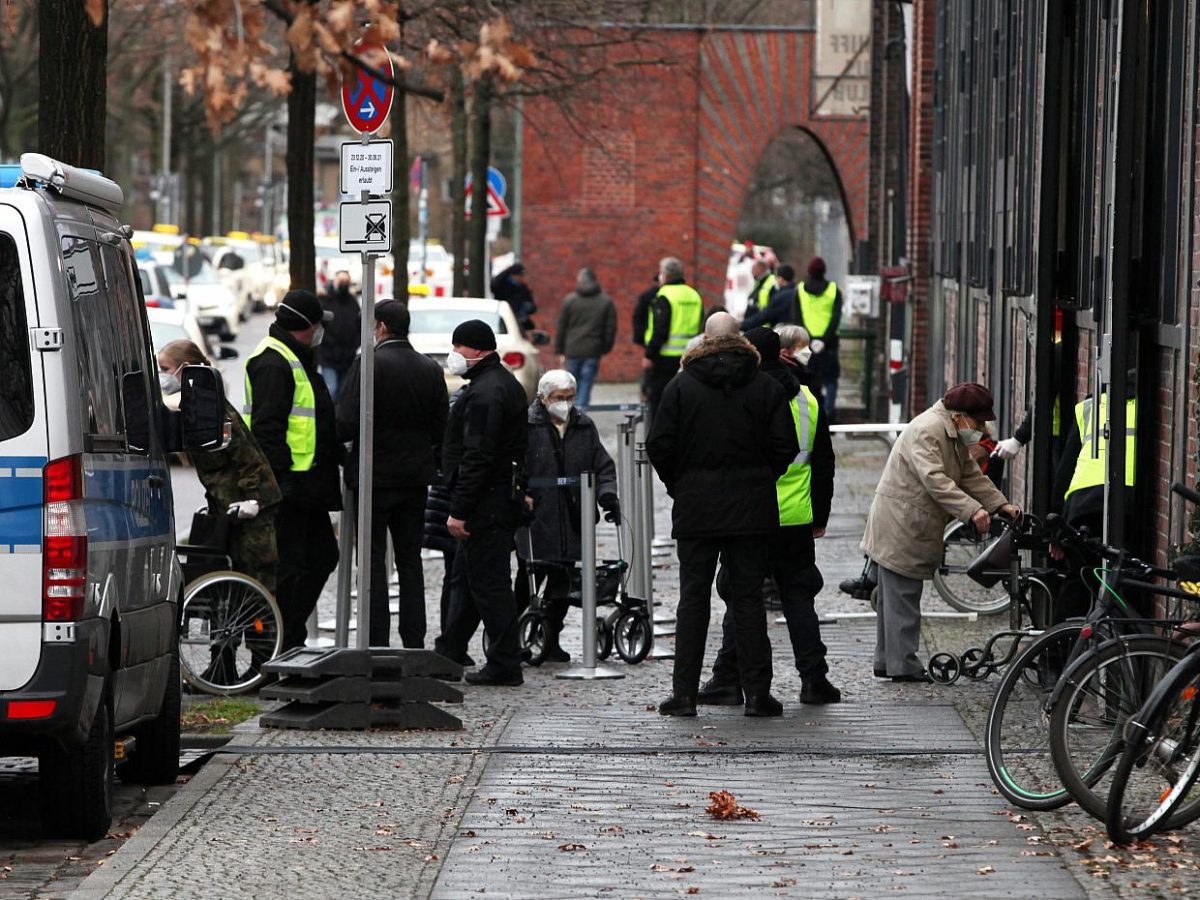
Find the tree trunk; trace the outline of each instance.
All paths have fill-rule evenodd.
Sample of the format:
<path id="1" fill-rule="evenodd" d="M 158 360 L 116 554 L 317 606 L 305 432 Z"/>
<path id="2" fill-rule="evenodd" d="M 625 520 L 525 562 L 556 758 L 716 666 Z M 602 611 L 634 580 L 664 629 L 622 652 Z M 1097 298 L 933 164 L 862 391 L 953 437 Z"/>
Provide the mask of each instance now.
<path id="1" fill-rule="evenodd" d="M 38 4 L 38 22 L 40 35 L 38 147 L 40 152 L 67 164 L 103 170 L 105 163 L 106 105 L 106 63 L 108 44 L 108 18 L 106 1 L 104 19 L 99 27 L 94 27 L 85 9 L 84 0 L 41 0 Z"/>
<path id="2" fill-rule="evenodd" d="M 473 297 L 485 297 L 490 274 L 487 270 L 486 260 L 487 196 L 487 171 L 490 159 L 490 125 L 491 85 L 488 75 L 483 75 L 476 84 L 472 115 L 471 169 L 472 175 L 471 217 L 469 225 L 469 257 L 470 269 L 468 283 L 468 294 Z"/>
<path id="3" fill-rule="evenodd" d="M 465 237 L 466 223 L 464 207 L 465 201 L 465 182 L 467 167 L 467 121 L 462 70 L 454 66 L 451 82 L 452 171 L 451 176 L 451 244 L 450 251 L 454 258 L 452 296 L 459 297 L 464 296 L 464 283 Z"/>
<path id="4" fill-rule="evenodd" d="M 316 81 L 315 73 L 301 71 L 294 57 L 290 59 L 291 89 L 288 98 L 287 145 L 286 153 L 288 234 L 290 243 L 290 268 L 291 288 L 316 291 L 314 235 L 314 144 Z"/>
<path id="5" fill-rule="evenodd" d="M 392 136 L 394 143 L 393 174 L 393 221 L 392 252 L 394 264 L 393 273 L 393 298 L 408 301 L 408 273 L 407 269 L 411 233 L 410 218 L 409 146 L 407 136 L 407 92 L 396 87 L 391 115 L 393 123 Z"/>

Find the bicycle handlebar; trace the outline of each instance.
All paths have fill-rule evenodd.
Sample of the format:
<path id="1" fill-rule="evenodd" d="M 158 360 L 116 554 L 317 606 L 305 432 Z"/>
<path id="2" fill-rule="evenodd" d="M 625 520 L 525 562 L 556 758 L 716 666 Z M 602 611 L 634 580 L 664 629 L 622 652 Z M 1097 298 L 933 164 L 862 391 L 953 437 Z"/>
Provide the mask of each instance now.
<path id="1" fill-rule="evenodd" d="M 1060 515 L 1052 514 L 1046 519 L 1051 540 L 1055 543 L 1077 547 L 1106 561 L 1115 562 L 1118 570 L 1124 574 L 1133 575 L 1139 574 L 1173 580 L 1178 575 L 1173 570 L 1161 568 L 1133 556 L 1124 550 L 1107 544 L 1100 540 L 1083 534 L 1068 523 Z"/>

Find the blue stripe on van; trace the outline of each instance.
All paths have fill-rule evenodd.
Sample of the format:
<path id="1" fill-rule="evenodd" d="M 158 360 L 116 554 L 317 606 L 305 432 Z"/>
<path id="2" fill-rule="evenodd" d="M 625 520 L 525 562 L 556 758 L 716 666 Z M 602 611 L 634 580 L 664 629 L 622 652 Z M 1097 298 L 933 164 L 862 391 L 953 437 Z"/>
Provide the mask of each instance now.
<path id="1" fill-rule="evenodd" d="M 41 547 L 42 535 L 43 469 L 47 462 L 46 457 L 0 456 L 0 553 L 12 553 L 24 548 Z"/>

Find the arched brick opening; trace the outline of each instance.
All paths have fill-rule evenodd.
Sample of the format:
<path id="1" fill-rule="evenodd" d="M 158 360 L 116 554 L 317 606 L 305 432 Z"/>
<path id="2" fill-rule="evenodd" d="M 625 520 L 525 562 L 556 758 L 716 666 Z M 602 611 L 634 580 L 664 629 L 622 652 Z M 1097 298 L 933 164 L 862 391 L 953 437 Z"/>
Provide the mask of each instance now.
<path id="1" fill-rule="evenodd" d="M 802 29 L 670 29 L 644 31 L 640 40 L 609 51 L 611 60 L 623 62 L 571 101 L 569 109 L 539 97 L 525 104 L 521 255 L 538 296 L 541 325 L 552 328 L 561 298 L 570 292 L 578 266 L 590 265 L 619 306 L 618 348 L 603 366 L 601 378 L 635 378 L 640 348 L 631 345 L 629 317 L 636 295 L 646 287 L 658 258 L 678 255 L 688 268 L 688 277 L 711 305 L 720 302 L 731 243 L 754 168 L 771 140 L 785 128 L 800 128 L 815 139 L 836 175 L 852 240 L 867 237 L 868 119 L 814 115 L 813 70 L 814 31 Z"/>

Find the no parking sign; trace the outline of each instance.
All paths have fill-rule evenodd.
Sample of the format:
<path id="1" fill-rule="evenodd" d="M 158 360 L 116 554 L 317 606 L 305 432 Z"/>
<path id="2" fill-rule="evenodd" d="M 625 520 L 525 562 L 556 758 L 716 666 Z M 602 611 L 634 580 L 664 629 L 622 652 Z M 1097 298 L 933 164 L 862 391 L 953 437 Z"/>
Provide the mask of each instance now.
<path id="1" fill-rule="evenodd" d="M 356 67 L 354 78 L 343 83 L 341 94 L 343 110 L 350 125 L 356 130 L 365 134 L 372 134 L 379 130 L 389 115 L 394 95 L 395 86 Z M 394 68 L 388 51 L 382 45 L 365 43 L 361 40 L 354 45 L 354 54 L 393 80 Z"/>

